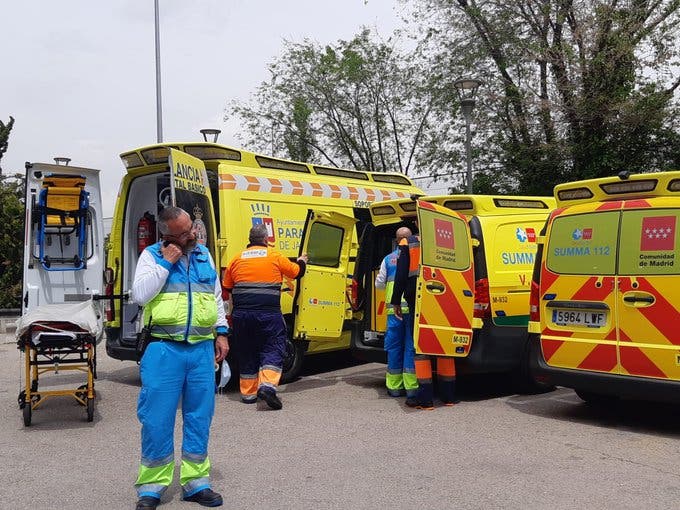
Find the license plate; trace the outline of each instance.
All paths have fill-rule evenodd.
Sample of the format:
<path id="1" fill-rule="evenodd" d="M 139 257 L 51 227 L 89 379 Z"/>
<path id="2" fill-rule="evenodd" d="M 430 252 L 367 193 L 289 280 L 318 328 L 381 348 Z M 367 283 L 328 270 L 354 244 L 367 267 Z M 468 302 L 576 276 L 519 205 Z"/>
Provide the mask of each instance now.
<path id="1" fill-rule="evenodd" d="M 469 336 L 467 335 L 460 335 L 454 334 L 453 337 L 453 342 L 454 344 L 467 345 L 469 344 Z"/>
<path id="2" fill-rule="evenodd" d="M 600 312 L 569 310 L 553 310 L 552 315 L 552 321 L 555 325 L 562 326 L 577 326 L 593 328 L 599 328 L 605 325 L 606 321 L 606 312 Z"/>

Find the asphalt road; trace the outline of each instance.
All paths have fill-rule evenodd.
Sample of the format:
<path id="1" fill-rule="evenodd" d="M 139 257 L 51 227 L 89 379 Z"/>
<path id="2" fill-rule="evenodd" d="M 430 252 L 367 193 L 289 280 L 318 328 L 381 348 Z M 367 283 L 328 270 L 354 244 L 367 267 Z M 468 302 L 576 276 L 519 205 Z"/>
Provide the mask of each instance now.
<path id="1" fill-rule="evenodd" d="M 384 366 L 355 363 L 342 356 L 337 361 L 327 357 L 308 363 L 303 378 L 282 388 L 283 411 L 271 411 L 241 404 L 236 393 L 219 395 L 210 446 L 213 486 L 223 494 L 227 509 L 554 509 L 667 509 L 680 507 L 680 414 L 677 407 L 630 403 L 610 408 L 592 408 L 581 402 L 571 390 L 561 389 L 544 395 L 522 396 L 507 393 L 503 378 L 466 380 L 459 385 L 462 402 L 454 407 L 421 412 L 404 407 L 402 399 L 387 398 L 383 388 Z M 33 413 L 33 424 L 25 429 L 16 399 L 19 392 L 22 360 L 10 337 L 0 344 L 0 441 L 2 449 L 0 509 L 132 509 L 136 499 L 133 488 L 139 457 L 139 425 L 136 418 L 136 400 L 140 384 L 136 364 L 109 359 L 100 347 L 95 421 L 87 424 L 85 410 L 70 398 L 54 398 Z M 64 373 L 42 375 L 40 388 L 57 385 L 73 388 L 83 382 L 81 376 Z M 177 483 L 166 492 L 161 509 L 199 508 L 196 504 L 182 502 Z M 176 426 L 176 452 L 179 457 L 180 428 Z"/>

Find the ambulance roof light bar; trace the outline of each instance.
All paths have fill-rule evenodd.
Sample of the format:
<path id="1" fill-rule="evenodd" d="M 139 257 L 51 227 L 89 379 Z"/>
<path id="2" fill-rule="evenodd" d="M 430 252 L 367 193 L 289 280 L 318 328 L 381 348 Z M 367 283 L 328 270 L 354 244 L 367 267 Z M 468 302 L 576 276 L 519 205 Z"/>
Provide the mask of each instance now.
<path id="1" fill-rule="evenodd" d="M 55 164 L 58 165 L 68 166 L 71 160 L 71 158 L 65 157 L 54 157 Z"/>
<path id="2" fill-rule="evenodd" d="M 206 129 L 201 129 L 200 132 L 203 136 L 205 142 L 208 142 L 208 136 L 213 136 L 213 138 L 212 143 L 216 143 L 218 139 L 218 137 L 221 132 L 221 130 L 212 128 L 204 128 Z"/>

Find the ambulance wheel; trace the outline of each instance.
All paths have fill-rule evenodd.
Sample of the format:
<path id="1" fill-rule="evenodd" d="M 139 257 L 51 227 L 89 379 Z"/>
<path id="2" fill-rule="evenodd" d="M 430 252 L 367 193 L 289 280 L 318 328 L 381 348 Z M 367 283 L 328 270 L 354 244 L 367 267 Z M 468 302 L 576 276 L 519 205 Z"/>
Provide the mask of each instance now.
<path id="1" fill-rule="evenodd" d="M 88 422 L 92 422 L 94 417 L 94 398 L 89 398 L 88 397 L 86 406 L 87 410 L 87 420 Z"/>
<path id="2" fill-rule="evenodd" d="M 27 402 L 23 408 L 23 417 L 24 425 L 27 427 L 31 425 L 32 414 L 32 410 L 30 402 Z"/>
<path id="3" fill-rule="evenodd" d="M 306 349 L 304 344 L 300 342 L 294 342 L 288 338 L 286 342 L 286 347 L 283 360 L 282 374 L 280 383 L 283 384 L 291 382 L 298 378 L 302 368 L 304 354 Z"/>
<path id="4" fill-rule="evenodd" d="M 537 381 L 533 376 L 530 366 L 530 340 L 527 340 L 524 346 L 519 367 L 512 375 L 512 381 L 516 392 L 520 394 L 540 394 L 553 391 L 557 388 L 553 385 Z"/>

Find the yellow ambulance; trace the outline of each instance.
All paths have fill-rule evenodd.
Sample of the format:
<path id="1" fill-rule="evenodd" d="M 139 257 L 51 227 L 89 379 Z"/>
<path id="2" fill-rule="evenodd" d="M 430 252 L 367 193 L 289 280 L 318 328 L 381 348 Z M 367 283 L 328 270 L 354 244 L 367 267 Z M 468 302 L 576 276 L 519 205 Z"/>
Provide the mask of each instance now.
<path id="1" fill-rule="evenodd" d="M 528 374 L 527 325 L 531 276 L 537 247 L 536 238 L 555 202 L 552 197 L 449 195 L 393 200 L 371 204 L 371 222 L 362 227 L 354 273 L 351 277 L 351 304 L 355 314 L 348 324 L 352 332 L 352 349 L 355 356 L 368 361 L 386 361 L 383 343 L 386 326 L 385 293 L 373 286 L 382 259 L 395 248 L 395 231 L 405 225 L 421 236 L 421 260 L 415 321 L 416 351 L 428 354 L 443 354 L 460 357 L 457 368 L 460 373 L 511 372 L 518 375 L 524 390 L 530 380 Z"/>
<path id="2" fill-rule="evenodd" d="M 270 245 L 292 259 L 298 256 L 302 231 L 310 209 L 319 208 L 357 218 L 359 227 L 370 220 L 369 205 L 375 201 L 403 198 L 422 193 L 404 174 L 357 171 L 278 159 L 210 142 L 187 142 L 151 145 L 122 153 L 121 157 L 126 169 L 116 202 L 107 254 L 105 276 L 106 292 L 111 298 L 107 301 L 106 344 L 108 356 L 123 360 L 136 360 L 136 334 L 142 326 L 140 307 L 125 298 L 131 288 L 138 256 L 144 248 L 157 240 L 156 217 L 162 208 L 173 203 L 189 211 L 201 240 L 209 247 L 219 268 L 223 269 L 232 257 L 247 245 L 249 229 L 258 222 L 267 226 Z M 293 302 L 297 290 L 295 281 L 285 281 L 282 296 L 282 310 L 292 332 L 284 367 L 284 380 L 290 380 L 299 372 L 304 351 L 314 353 L 349 348 L 349 333 L 332 334 L 325 329 L 321 313 L 309 326 L 293 335 Z M 342 261 L 345 266 L 333 268 L 339 274 L 351 274 L 354 258 L 354 252 Z M 324 289 L 318 289 L 316 312 L 326 307 Z M 343 276 L 342 314 L 345 315 L 345 281 Z M 357 239 L 353 220 L 350 244 Z"/>
<path id="3" fill-rule="evenodd" d="M 532 367 L 537 378 L 546 383 L 570 387 L 586 402 L 595 402 L 620 398 L 680 401 L 680 334 L 677 329 L 680 322 L 680 263 L 678 230 L 680 222 L 680 171 L 631 175 L 623 172 L 617 176 L 557 185 L 554 191 L 558 206 L 550 216 L 541 236 L 533 276 L 529 327 Z"/>

